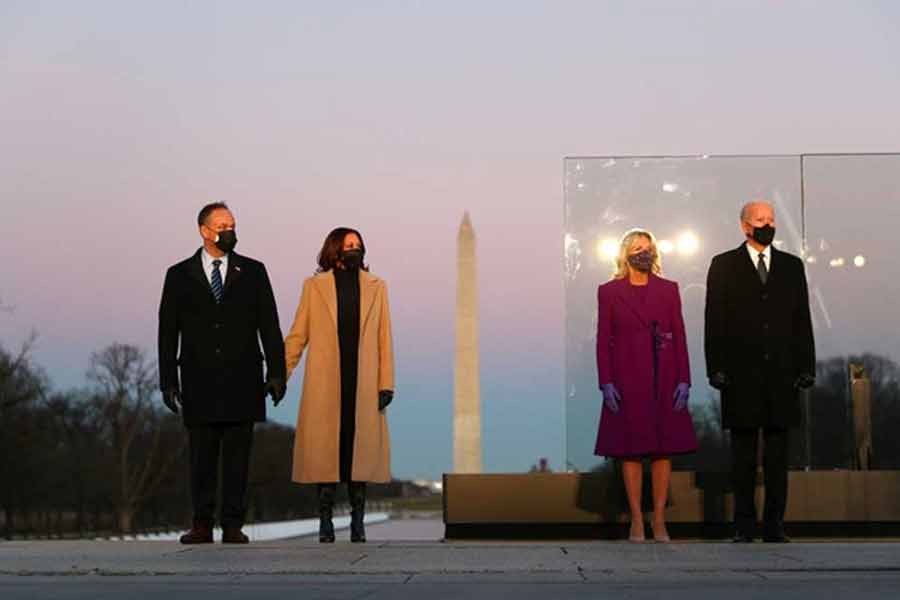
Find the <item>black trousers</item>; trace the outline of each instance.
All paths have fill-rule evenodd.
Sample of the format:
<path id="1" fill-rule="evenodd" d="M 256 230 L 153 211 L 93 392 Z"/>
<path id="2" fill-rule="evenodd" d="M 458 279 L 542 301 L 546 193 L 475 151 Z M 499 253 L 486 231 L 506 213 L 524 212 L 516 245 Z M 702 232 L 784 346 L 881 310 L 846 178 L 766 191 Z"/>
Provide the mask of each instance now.
<path id="1" fill-rule="evenodd" d="M 249 466 L 254 424 L 250 422 L 188 426 L 190 451 L 191 485 L 194 519 L 212 526 L 215 522 L 216 498 L 220 457 L 222 469 L 222 490 L 221 523 L 222 527 L 242 527 L 245 519 Z"/>
<path id="2" fill-rule="evenodd" d="M 755 534 L 757 519 L 755 500 L 759 432 L 759 428 L 731 428 L 732 469 L 735 505 L 735 527 L 739 534 L 751 536 Z M 766 427 L 763 430 L 764 449 L 763 458 L 765 497 L 763 516 L 764 535 L 771 536 L 783 534 L 783 521 L 787 503 L 788 485 L 788 448 L 789 438 L 787 429 Z"/>

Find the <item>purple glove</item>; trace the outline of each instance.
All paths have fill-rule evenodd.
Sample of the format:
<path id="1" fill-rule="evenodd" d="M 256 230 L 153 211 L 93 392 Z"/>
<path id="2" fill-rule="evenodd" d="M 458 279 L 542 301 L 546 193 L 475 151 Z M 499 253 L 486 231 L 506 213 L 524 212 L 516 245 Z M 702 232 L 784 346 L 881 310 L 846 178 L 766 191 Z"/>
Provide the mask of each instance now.
<path id="1" fill-rule="evenodd" d="M 618 413 L 620 408 L 619 404 L 621 401 L 621 397 L 614 384 L 610 383 L 608 384 L 602 384 L 600 386 L 603 396 L 603 400 L 606 407 L 613 413 Z"/>
<path id="2" fill-rule="evenodd" d="M 676 388 L 674 394 L 674 410 L 678 411 L 682 411 L 687 407 L 689 396 L 690 385 L 687 383 L 679 383 Z"/>

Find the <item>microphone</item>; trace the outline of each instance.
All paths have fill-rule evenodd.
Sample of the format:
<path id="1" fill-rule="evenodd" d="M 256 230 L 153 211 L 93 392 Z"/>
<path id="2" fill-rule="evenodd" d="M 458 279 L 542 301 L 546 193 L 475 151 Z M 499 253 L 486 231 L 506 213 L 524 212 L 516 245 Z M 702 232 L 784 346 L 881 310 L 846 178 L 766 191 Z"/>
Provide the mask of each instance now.
<path id="1" fill-rule="evenodd" d="M 658 379 L 659 371 L 659 361 L 660 341 L 660 337 L 658 333 L 658 321 L 654 319 L 651 323 L 652 327 L 652 331 L 651 336 L 652 340 L 653 374 L 654 398 L 658 398 L 659 392 L 659 383 Z"/>

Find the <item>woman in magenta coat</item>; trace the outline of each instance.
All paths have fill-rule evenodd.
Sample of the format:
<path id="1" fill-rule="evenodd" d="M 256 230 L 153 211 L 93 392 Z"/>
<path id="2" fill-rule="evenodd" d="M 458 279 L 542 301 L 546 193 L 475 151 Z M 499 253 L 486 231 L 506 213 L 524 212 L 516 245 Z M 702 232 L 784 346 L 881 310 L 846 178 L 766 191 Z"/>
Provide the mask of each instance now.
<path id="1" fill-rule="evenodd" d="M 613 279 L 599 286 L 596 356 L 603 405 L 595 455 L 620 459 L 631 515 L 630 541 L 640 542 L 645 540 L 643 517 L 641 508 L 642 458 L 650 458 L 653 486 L 653 534 L 656 541 L 669 541 L 664 514 L 671 471 L 670 456 L 696 451 L 697 442 L 687 405 L 690 386 L 689 363 L 678 283 L 661 278 L 660 259 L 654 236 L 647 230 L 631 230 L 623 237 Z"/>

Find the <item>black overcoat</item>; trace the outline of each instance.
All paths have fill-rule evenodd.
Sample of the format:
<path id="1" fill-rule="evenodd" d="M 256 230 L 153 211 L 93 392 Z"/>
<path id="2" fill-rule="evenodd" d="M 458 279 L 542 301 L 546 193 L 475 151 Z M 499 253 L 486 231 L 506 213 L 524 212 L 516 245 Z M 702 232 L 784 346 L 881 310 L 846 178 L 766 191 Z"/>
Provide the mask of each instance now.
<path id="1" fill-rule="evenodd" d="M 707 280 L 705 316 L 705 352 L 708 377 L 717 372 L 724 372 L 731 383 L 721 394 L 723 426 L 727 428 L 778 427 L 792 427 L 801 424 L 802 412 L 799 394 L 794 385 L 800 374 L 815 375 L 815 350 L 804 264 L 801 259 L 772 247 L 770 271 L 764 286 L 744 244 L 738 248 L 713 257 Z"/>
<path id="2" fill-rule="evenodd" d="M 229 257 L 222 304 L 217 304 L 202 265 L 200 249 L 193 256 L 169 268 L 166 275 L 159 311 L 159 369 L 161 390 L 180 385 L 184 421 L 187 426 L 203 424 L 264 421 L 266 417 L 263 366 L 265 360 L 267 377 L 285 378 L 284 348 L 273 291 L 263 263 L 231 252 Z"/>

